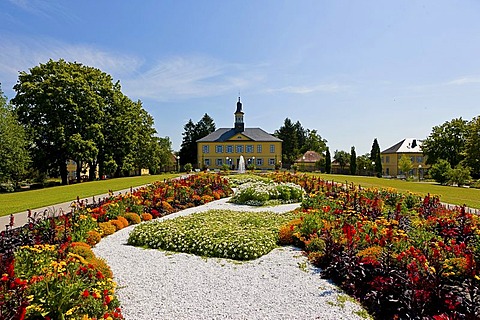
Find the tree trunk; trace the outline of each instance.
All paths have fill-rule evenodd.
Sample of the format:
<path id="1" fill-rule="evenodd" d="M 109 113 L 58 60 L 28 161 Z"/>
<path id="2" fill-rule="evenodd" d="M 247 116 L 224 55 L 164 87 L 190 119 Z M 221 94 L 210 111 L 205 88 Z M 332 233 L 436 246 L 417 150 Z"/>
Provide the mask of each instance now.
<path id="1" fill-rule="evenodd" d="M 89 181 L 93 181 L 96 180 L 96 169 L 97 165 L 96 161 L 91 161 L 93 162 L 88 162 L 89 168 Z"/>
<path id="2" fill-rule="evenodd" d="M 76 175 L 76 179 L 77 183 L 81 183 L 82 181 L 81 177 L 82 171 L 82 162 L 81 160 L 77 160 L 76 162 L 77 164 Z"/>
<path id="3" fill-rule="evenodd" d="M 62 183 L 62 185 L 68 185 L 68 174 L 66 161 L 61 161 L 59 166 Z"/>

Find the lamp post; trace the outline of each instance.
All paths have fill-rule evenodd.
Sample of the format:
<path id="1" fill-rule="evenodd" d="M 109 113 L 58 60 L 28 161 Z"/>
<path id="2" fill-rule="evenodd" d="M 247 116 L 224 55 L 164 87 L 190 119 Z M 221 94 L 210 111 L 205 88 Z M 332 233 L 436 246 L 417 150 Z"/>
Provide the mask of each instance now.
<path id="1" fill-rule="evenodd" d="M 229 157 L 226 157 L 226 164 L 229 168 L 230 170 L 231 168 L 230 169 Z"/>
<path id="2" fill-rule="evenodd" d="M 372 175 L 375 175 L 376 171 L 375 173 L 375 161 L 372 161 Z"/>
<path id="3" fill-rule="evenodd" d="M 422 166 L 420 163 L 418 166 L 418 179 L 419 183 L 421 179 L 421 172 Z"/>
<path id="4" fill-rule="evenodd" d="M 177 155 L 176 157 L 177 163 L 177 172 L 180 172 L 180 156 Z"/>
<path id="5" fill-rule="evenodd" d="M 253 156 L 252 159 L 252 171 L 256 170 L 255 169 L 255 156 Z"/>

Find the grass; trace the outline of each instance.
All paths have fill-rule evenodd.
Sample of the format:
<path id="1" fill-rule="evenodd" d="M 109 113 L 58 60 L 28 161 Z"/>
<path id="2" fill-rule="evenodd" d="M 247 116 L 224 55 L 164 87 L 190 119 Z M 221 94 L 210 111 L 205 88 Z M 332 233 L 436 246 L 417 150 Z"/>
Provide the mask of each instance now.
<path id="1" fill-rule="evenodd" d="M 393 188 L 401 192 L 405 192 L 409 191 L 416 194 L 425 195 L 429 193 L 435 195 L 439 195 L 442 202 L 457 205 L 466 205 L 472 208 L 480 209 L 480 189 L 445 186 L 430 182 L 407 181 L 396 179 L 389 179 L 372 177 L 344 175 L 324 174 L 319 174 L 323 179 L 336 181 L 345 183 L 347 181 L 363 187 L 386 188 Z"/>
<path id="2" fill-rule="evenodd" d="M 108 193 L 108 190 L 117 191 L 147 184 L 160 180 L 172 178 L 178 176 L 178 174 L 163 174 L 161 175 L 153 175 L 130 177 L 112 179 L 80 183 L 64 186 L 60 186 L 42 189 L 25 191 L 21 192 L 0 194 L 0 216 L 5 216 L 13 213 L 22 212 L 30 209 L 34 209 L 75 200 L 77 196 L 81 198 L 85 198 Z"/>

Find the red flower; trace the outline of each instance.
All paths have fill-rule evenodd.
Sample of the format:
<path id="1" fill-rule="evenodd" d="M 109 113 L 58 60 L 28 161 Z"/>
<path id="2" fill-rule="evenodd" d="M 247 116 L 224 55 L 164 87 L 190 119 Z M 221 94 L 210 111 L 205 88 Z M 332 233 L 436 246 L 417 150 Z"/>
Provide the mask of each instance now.
<path id="1" fill-rule="evenodd" d="M 88 297 L 89 295 L 89 291 L 88 290 L 84 290 L 82 294 L 83 297 Z"/>

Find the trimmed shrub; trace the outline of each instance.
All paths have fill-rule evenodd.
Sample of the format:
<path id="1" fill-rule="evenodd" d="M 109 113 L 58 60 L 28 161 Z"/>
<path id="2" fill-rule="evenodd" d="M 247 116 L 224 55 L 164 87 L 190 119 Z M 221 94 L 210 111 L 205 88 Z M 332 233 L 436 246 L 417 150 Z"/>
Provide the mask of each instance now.
<path id="1" fill-rule="evenodd" d="M 102 236 L 107 236 L 112 234 L 116 232 L 116 229 L 114 225 L 109 222 L 103 222 L 98 224 L 102 232 Z"/>
<path id="2" fill-rule="evenodd" d="M 108 221 L 113 225 L 115 226 L 116 231 L 121 230 L 123 227 L 124 229 L 124 224 L 120 221 L 117 219 L 113 220 Z"/>
<path id="3" fill-rule="evenodd" d="M 91 246 L 93 246 L 100 242 L 101 238 L 101 234 L 98 232 L 94 230 L 90 231 L 88 231 L 87 234 L 86 243 Z"/>
<path id="4" fill-rule="evenodd" d="M 124 214 L 124 218 L 130 223 L 128 224 L 139 224 L 141 221 L 141 219 L 139 215 L 135 213 L 131 212 L 129 212 Z"/>
<path id="5" fill-rule="evenodd" d="M 143 213 L 142 215 L 141 213 L 141 217 L 140 215 L 142 221 L 148 221 L 152 220 L 153 216 L 151 214 L 147 213 Z"/>
<path id="6" fill-rule="evenodd" d="M 124 227 L 125 227 L 129 226 L 129 222 L 128 221 L 125 217 L 121 216 L 118 216 L 117 219 L 118 221 L 122 222 L 123 226 Z"/>

